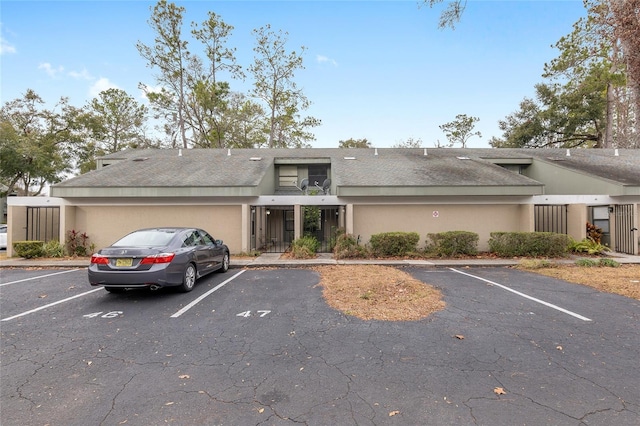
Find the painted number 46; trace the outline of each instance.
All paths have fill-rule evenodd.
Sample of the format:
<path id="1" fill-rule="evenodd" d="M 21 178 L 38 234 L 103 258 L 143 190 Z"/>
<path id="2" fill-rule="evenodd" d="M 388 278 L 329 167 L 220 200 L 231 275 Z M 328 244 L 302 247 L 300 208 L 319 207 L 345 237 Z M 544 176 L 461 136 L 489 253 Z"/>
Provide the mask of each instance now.
<path id="1" fill-rule="evenodd" d="M 251 316 L 252 315 L 251 311 L 243 311 L 235 316 L 247 318 Z M 265 316 L 271 312 L 270 310 L 258 310 L 257 313 L 260 317 L 264 317 Z"/>
<path id="2" fill-rule="evenodd" d="M 99 312 L 83 315 L 83 317 L 88 318 L 96 318 L 98 317 L 107 319 L 111 318 L 115 318 L 124 313 L 121 311 L 110 311 L 112 312 L 102 313 L 104 312 Z"/>

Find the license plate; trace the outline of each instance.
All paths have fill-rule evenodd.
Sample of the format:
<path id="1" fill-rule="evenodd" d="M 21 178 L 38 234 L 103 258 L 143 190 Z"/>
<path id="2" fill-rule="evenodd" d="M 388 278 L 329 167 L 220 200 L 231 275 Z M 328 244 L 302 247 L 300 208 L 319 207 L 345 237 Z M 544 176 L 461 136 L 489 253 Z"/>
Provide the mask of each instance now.
<path id="1" fill-rule="evenodd" d="M 116 267 L 131 267 L 132 265 L 132 258 L 120 258 L 116 259 Z"/>

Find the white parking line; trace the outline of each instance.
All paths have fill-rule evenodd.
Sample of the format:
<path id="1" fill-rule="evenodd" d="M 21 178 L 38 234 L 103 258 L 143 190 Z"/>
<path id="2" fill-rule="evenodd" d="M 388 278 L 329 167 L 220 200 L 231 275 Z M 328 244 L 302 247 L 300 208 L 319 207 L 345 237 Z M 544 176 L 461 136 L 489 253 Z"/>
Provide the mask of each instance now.
<path id="1" fill-rule="evenodd" d="M 11 317 L 5 318 L 0 321 L 7 321 L 24 316 L 54 306 L 71 300 L 77 298 L 84 296 L 97 291 L 101 291 L 103 288 L 97 288 L 84 293 L 79 294 L 71 297 L 54 302 L 47 305 L 24 312 L 20 314 L 15 315 Z"/>
<path id="2" fill-rule="evenodd" d="M 453 268 L 448 268 L 453 271 L 488 283 L 496 286 L 533 301 L 567 314 L 584 321 L 593 321 L 590 319 L 573 312 L 552 304 L 517 291 L 505 286 L 483 278 L 457 270 Z"/>
<path id="3" fill-rule="evenodd" d="M 65 271 L 48 274 L 24 279 L 5 283 L 0 284 L 0 287 L 12 284 L 19 283 L 32 280 L 53 276 L 77 271 L 82 269 L 74 269 L 70 270 L 65 270 Z"/>
<path id="4" fill-rule="evenodd" d="M 202 300 L 234 279 L 244 272 L 246 270 L 242 270 L 236 274 L 215 287 L 202 295 L 172 315 L 171 314 L 171 318 L 177 318 L 190 309 Z"/>

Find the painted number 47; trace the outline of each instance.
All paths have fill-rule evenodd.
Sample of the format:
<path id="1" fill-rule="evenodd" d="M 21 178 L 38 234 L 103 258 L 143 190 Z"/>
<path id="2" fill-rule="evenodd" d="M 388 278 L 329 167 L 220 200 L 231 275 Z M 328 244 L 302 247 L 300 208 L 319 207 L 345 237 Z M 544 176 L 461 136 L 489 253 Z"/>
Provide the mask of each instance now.
<path id="1" fill-rule="evenodd" d="M 252 315 L 251 311 L 243 311 L 235 316 L 247 318 L 251 316 Z M 258 310 L 257 313 L 260 317 L 264 317 L 265 316 L 271 312 L 270 310 Z"/>
<path id="2" fill-rule="evenodd" d="M 112 312 L 102 313 L 104 312 L 99 312 L 83 315 L 84 318 L 96 318 L 98 317 L 107 319 L 111 318 L 115 318 L 124 313 L 121 311 L 110 311 Z"/>

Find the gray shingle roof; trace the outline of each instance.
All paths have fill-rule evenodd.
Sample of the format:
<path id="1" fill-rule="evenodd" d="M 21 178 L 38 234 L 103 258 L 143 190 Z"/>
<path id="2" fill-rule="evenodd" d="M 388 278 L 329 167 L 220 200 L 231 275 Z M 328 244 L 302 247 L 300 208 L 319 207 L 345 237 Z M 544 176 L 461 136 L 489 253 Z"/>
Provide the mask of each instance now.
<path id="1" fill-rule="evenodd" d="M 498 166 L 499 159 L 525 162 L 536 159 L 626 185 L 640 185 L 640 150 L 620 150 L 616 157 L 613 150 L 584 149 L 571 151 L 571 155 L 566 157 L 566 150 L 552 149 L 461 149 L 427 148 L 408 149 L 396 148 L 362 149 L 313 148 L 304 149 L 182 149 L 180 157 L 177 149 L 152 149 L 123 151 L 102 158 L 111 165 L 70 179 L 54 186 L 60 188 L 199 187 L 257 187 L 273 169 L 275 163 L 287 159 L 325 159 L 331 162 L 331 177 L 336 187 L 356 187 L 503 186 L 540 186 L 541 183 Z"/>

